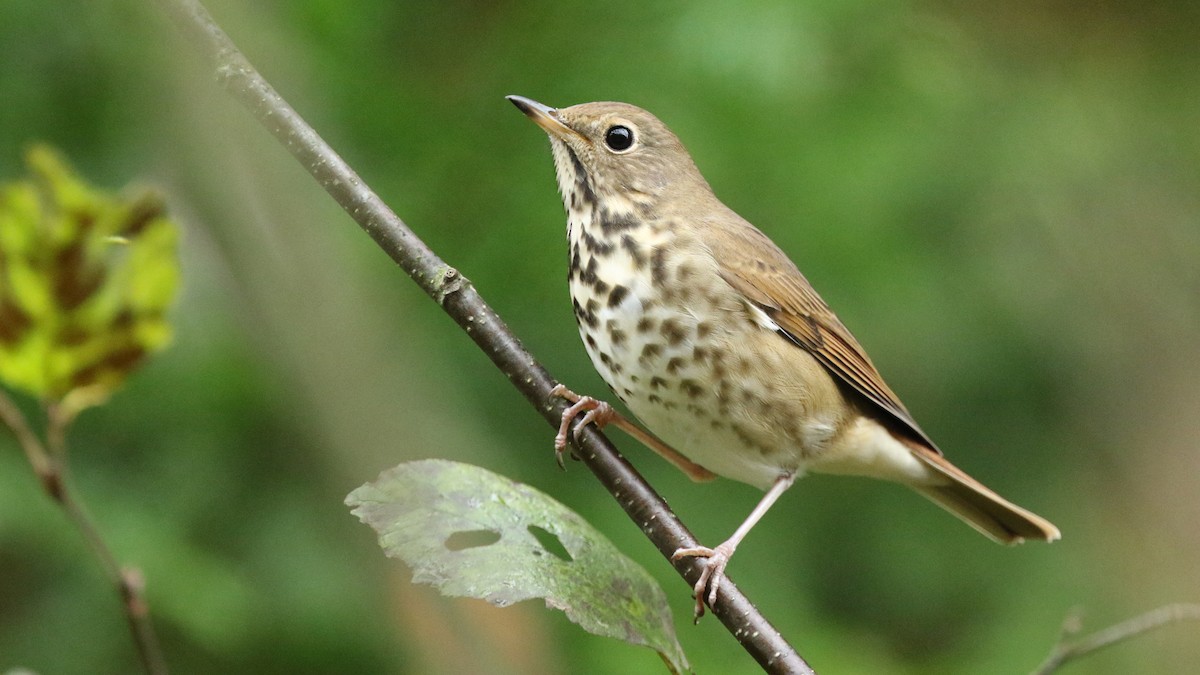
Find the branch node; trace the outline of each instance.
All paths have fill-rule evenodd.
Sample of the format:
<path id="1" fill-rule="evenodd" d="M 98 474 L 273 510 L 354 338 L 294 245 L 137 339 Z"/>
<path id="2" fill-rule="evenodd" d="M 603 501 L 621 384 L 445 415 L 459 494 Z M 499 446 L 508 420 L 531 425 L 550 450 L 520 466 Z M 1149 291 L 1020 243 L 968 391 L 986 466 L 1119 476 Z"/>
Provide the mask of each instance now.
<path id="1" fill-rule="evenodd" d="M 56 502 L 61 504 L 64 500 L 64 487 L 61 474 L 51 469 L 39 469 L 37 471 L 37 476 L 45 492 Z"/>
<path id="2" fill-rule="evenodd" d="M 462 291 L 471 283 L 454 268 L 449 266 L 444 266 L 440 271 L 438 278 L 434 283 L 434 298 L 439 305 L 444 305 L 446 297 L 450 295 Z"/>

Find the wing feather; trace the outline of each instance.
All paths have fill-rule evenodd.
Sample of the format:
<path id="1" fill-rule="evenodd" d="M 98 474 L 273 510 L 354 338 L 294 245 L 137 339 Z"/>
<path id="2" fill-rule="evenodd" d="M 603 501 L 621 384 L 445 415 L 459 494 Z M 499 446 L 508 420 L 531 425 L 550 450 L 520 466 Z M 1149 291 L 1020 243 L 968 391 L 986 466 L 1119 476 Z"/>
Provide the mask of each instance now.
<path id="1" fill-rule="evenodd" d="M 832 373 L 862 395 L 877 408 L 936 452 L 940 452 L 918 425 L 898 397 L 886 383 L 859 343 L 812 287 L 794 264 L 761 232 L 746 223 L 714 240 L 713 251 L 724 280 L 774 321 L 784 335 L 796 345 L 808 351 Z"/>

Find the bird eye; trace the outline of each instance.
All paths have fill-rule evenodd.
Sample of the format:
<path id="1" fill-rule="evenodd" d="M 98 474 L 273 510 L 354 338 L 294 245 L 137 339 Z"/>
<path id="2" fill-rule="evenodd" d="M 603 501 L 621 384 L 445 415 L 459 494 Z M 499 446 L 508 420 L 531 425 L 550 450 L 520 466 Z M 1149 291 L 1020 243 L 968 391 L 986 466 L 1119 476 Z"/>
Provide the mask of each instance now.
<path id="1" fill-rule="evenodd" d="M 633 145 L 634 139 L 633 132 L 627 127 L 618 125 L 609 128 L 605 134 L 605 143 L 611 149 L 617 152 L 628 150 Z"/>

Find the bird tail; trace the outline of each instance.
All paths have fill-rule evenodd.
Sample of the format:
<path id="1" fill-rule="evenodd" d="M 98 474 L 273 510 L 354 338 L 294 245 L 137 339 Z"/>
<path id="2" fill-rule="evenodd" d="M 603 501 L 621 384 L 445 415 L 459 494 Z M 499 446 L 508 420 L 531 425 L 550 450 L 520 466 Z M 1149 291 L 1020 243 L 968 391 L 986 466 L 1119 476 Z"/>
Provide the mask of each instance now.
<path id="1" fill-rule="evenodd" d="M 947 481 L 938 484 L 910 486 L 918 492 L 995 541 L 1005 544 L 1018 544 L 1027 539 L 1051 542 L 1061 538 L 1060 531 L 1049 521 L 1006 500 L 959 469 L 934 451 L 921 445 L 907 443 L 915 456 Z"/>

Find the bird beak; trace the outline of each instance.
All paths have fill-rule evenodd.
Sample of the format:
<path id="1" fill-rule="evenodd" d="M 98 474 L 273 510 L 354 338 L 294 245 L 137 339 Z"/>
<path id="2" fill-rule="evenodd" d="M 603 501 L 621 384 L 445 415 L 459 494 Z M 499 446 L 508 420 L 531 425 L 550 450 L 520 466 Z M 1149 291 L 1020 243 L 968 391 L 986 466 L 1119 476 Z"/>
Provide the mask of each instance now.
<path id="1" fill-rule="evenodd" d="M 575 131 L 563 123 L 559 118 L 557 109 L 550 107 L 528 98 L 516 95 L 510 95 L 505 97 L 528 117 L 551 136 L 560 138 L 567 134 L 579 135 Z"/>

